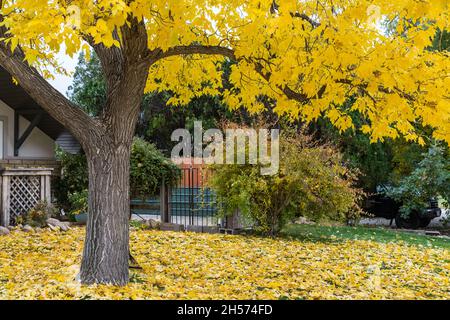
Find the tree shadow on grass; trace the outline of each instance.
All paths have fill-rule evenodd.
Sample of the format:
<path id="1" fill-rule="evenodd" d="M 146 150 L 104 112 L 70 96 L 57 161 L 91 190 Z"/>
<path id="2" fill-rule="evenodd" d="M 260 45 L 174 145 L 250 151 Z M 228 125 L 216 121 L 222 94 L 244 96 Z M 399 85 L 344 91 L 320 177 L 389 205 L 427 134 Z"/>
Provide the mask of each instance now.
<path id="1" fill-rule="evenodd" d="M 314 225 L 306 225 L 292 224 L 285 227 L 280 235 L 284 238 L 293 239 L 298 241 L 302 241 L 328 243 L 337 243 L 349 240 L 357 240 L 372 241 L 382 243 L 403 243 L 409 245 L 418 245 L 426 247 L 435 247 L 439 248 L 450 249 L 450 240 L 443 238 L 439 238 L 422 235 L 417 235 L 398 230 L 392 230 L 379 227 L 355 226 L 325 226 L 316 224 Z"/>

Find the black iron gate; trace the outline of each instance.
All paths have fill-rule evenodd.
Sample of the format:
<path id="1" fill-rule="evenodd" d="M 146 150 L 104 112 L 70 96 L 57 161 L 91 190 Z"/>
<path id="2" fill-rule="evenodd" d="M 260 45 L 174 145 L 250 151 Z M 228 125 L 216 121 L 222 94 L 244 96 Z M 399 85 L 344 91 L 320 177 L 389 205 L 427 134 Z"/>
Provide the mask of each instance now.
<path id="1" fill-rule="evenodd" d="M 132 200 L 131 204 L 132 210 L 132 214 L 143 219 L 153 219 L 171 223 L 184 225 L 185 229 L 189 226 L 204 227 L 212 227 L 218 225 L 217 211 L 218 211 L 217 199 L 215 193 L 207 185 L 207 181 L 211 174 L 211 170 L 200 167 L 181 167 L 181 177 L 175 186 L 170 188 L 163 185 L 160 196 L 142 200 Z"/>
<path id="2" fill-rule="evenodd" d="M 217 215 L 217 200 L 213 191 L 206 185 L 207 181 L 211 174 L 211 170 L 200 167 L 185 167 L 181 169 L 182 175 L 176 186 L 170 189 L 169 196 L 169 218 L 171 223 L 195 226 L 217 226 L 218 222 Z"/>

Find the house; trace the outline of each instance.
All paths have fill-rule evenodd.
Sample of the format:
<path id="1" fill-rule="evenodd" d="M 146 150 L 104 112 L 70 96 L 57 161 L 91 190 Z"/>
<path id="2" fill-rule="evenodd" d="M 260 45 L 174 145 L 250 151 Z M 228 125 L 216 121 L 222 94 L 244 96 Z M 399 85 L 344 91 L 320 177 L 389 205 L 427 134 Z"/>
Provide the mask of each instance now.
<path id="1" fill-rule="evenodd" d="M 56 145 L 71 153 L 77 153 L 80 149 L 80 145 L 64 127 L 41 108 L 20 86 L 13 83 L 10 75 L 0 66 L 0 211 L 0 225 L 7 226 L 14 223 L 17 216 L 27 212 L 31 208 L 40 200 L 51 201 L 51 179 L 57 172 L 58 164 L 55 158 L 55 149 Z"/>

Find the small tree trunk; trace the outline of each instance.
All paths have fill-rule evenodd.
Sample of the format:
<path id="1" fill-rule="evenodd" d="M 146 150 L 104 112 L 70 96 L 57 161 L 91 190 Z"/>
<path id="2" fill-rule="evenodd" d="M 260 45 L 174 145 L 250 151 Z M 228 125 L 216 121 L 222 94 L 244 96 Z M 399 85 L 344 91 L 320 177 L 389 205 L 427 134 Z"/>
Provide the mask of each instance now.
<path id="1" fill-rule="evenodd" d="M 86 237 L 80 274 L 82 284 L 104 284 L 127 285 L 129 277 L 128 261 L 129 257 L 129 215 L 130 209 L 129 186 L 129 169 L 131 142 L 131 141 L 115 146 L 105 142 L 106 146 L 87 152 L 89 175 L 89 211 L 86 232 Z"/>

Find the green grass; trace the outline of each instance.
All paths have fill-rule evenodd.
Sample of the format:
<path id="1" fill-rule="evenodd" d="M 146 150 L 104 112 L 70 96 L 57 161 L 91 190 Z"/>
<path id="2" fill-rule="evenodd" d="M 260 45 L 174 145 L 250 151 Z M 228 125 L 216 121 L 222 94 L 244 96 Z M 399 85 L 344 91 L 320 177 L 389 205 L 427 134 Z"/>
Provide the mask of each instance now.
<path id="1" fill-rule="evenodd" d="M 329 242 L 340 241 L 348 239 L 355 240 L 370 240 L 384 243 L 391 242 L 397 242 L 402 241 L 408 244 L 413 245 L 431 246 L 441 248 L 450 249 L 450 240 L 448 239 L 409 233 L 398 230 L 391 230 L 379 227 L 375 227 L 359 226 L 355 227 L 347 226 L 334 226 L 312 225 L 304 225 L 290 224 L 283 230 L 282 235 L 305 241 L 314 241 Z"/>

